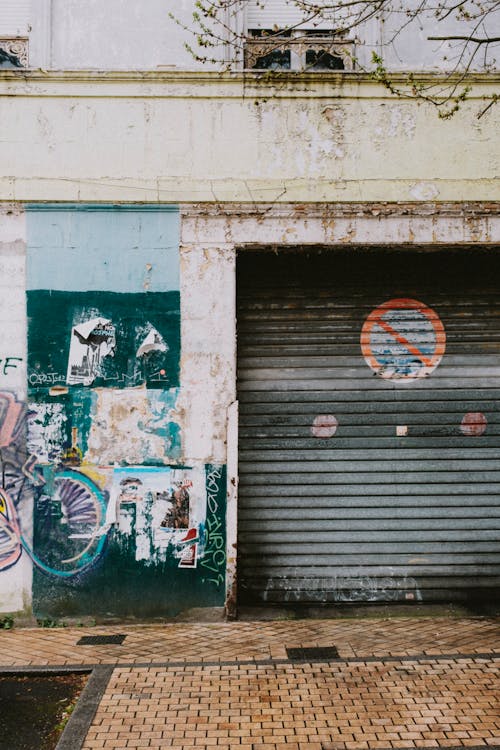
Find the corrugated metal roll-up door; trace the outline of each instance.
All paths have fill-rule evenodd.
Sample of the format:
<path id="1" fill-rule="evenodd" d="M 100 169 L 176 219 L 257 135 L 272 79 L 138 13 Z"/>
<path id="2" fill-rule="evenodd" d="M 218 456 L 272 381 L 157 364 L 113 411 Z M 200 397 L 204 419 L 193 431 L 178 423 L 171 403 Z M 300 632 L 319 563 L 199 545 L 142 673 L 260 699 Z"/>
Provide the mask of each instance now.
<path id="1" fill-rule="evenodd" d="M 293 0 L 248 0 L 246 8 L 246 21 L 248 29 L 268 29 L 293 27 L 305 20 L 312 19 L 306 26 L 314 28 L 324 25 L 319 22 L 312 12 L 306 13 L 298 8 Z"/>
<path id="2" fill-rule="evenodd" d="M 241 252 L 238 264 L 238 397 L 240 402 L 239 463 L 238 574 L 240 602 L 407 601 L 470 600 L 498 595 L 500 579 L 500 402 L 500 256 L 496 252 L 330 251 L 321 252 Z"/>
<path id="3" fill-rule="evenodd" d="M 0 5 L 0 36 L 12 37 L 19 36 L 28 36 L 31 7 L 31 0 L 1 0 Z"/>

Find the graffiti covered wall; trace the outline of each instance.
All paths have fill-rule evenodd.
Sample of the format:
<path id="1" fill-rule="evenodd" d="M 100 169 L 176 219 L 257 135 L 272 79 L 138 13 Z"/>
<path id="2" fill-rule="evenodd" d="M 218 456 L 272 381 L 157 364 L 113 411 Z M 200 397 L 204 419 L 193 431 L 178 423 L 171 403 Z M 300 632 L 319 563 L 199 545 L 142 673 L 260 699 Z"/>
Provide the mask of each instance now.
<path id="1" fill-rule="evenodd" d="M 0 491 L 0 572 L 4 575 L 21 564 L 33 566 L 33 609 L 38 616 L 90 615 L 147 617 L 173 615 L 192 606 L 221 606 L 224 601 L 225 567 L 225 466 L 192 461 L 184 464 L 181 449 L 181 423 L 177 410 L 180 382 L 179 224 L 177 210 L 171 207 L 44 206 L 31 206 L 27 211 L 27 401 L 8 391 L 0 391 L 0 443 L 3 481 Z"/>

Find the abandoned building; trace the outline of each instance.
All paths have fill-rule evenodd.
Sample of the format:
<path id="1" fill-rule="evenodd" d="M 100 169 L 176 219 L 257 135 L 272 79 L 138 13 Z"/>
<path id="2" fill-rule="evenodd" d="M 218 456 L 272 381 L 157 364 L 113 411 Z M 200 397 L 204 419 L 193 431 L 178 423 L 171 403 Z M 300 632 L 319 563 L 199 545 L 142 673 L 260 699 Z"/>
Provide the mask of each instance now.
<path id="1" fill-rule="evenodd" d="M 22 617 L 168 618 L 193 609 L 218 608 L 235 617 L 238 604 L 369 602 L 474 602 L 498 595 L 500 576 L 500 296 L 498 157 L 498 107 L 492 106 L 499 75 L 477 58 L 467 75 L 468 90 L 452 117 L 440 117 L 432 101 L 396 93 L 365 70 L 387 27 L 376 16 L 354 34 L 337 38 L 328 26 L 303 27 L 291 0 L 246 1 L 233 19 L 243 48 L 222 47 L 211 62 L 197 60 L 184 46 L 193 9 L 190 0 L 173 4 L 164 0 L 36 0 L 4 0 L 0 9 L 0 246 L 2 335 L 0 341 L 0 612 Z M 408 28 L 383 57 L 394 87 L 406 87 L 408 70 L 417 70 L 429 86 L 446 79 L 447 50 Z M 265 30 L 287 29 L 278 45 Z"/>

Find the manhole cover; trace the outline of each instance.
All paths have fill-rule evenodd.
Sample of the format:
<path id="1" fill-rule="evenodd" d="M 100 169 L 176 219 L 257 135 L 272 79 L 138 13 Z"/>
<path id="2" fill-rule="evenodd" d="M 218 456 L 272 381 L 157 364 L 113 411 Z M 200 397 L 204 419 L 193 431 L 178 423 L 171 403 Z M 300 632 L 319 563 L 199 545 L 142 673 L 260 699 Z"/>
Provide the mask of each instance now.
<path id="1" fill-rule="evenodd" d="M 327 661 L 340 658 L 337 648 L 334 646 L 329 646 L 327 647 L 312 647 L 290 648 L 286 648 L 288 659 L 295 661 Z"/>
<path id="2" fill-rule="evenodd" d="M 84 636 L 78 640 L 76 645 L 95 645 L 122 644 L 127 635 L 120 634 L 116 634 L 114 635 L 106 635 Z"/>

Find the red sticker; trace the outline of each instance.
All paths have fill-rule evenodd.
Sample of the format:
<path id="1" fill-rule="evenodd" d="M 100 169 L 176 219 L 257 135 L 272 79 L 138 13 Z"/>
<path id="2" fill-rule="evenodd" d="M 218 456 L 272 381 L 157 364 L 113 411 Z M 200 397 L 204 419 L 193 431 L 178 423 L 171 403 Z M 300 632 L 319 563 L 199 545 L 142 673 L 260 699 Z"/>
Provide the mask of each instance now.
<path id="1" fill-rule="evenodd" d="M 437 313 L 423 303 L 413 299 L 392 299 L 374 309 L 366 319 L 362 328 L 360 341 L 362 353 L 369 367 L 382 378 L 411 379 L 425 377 L 434 371 L 439 364 L 445 352 L 446 344 L 446 336 L 444 327 Z"/>

